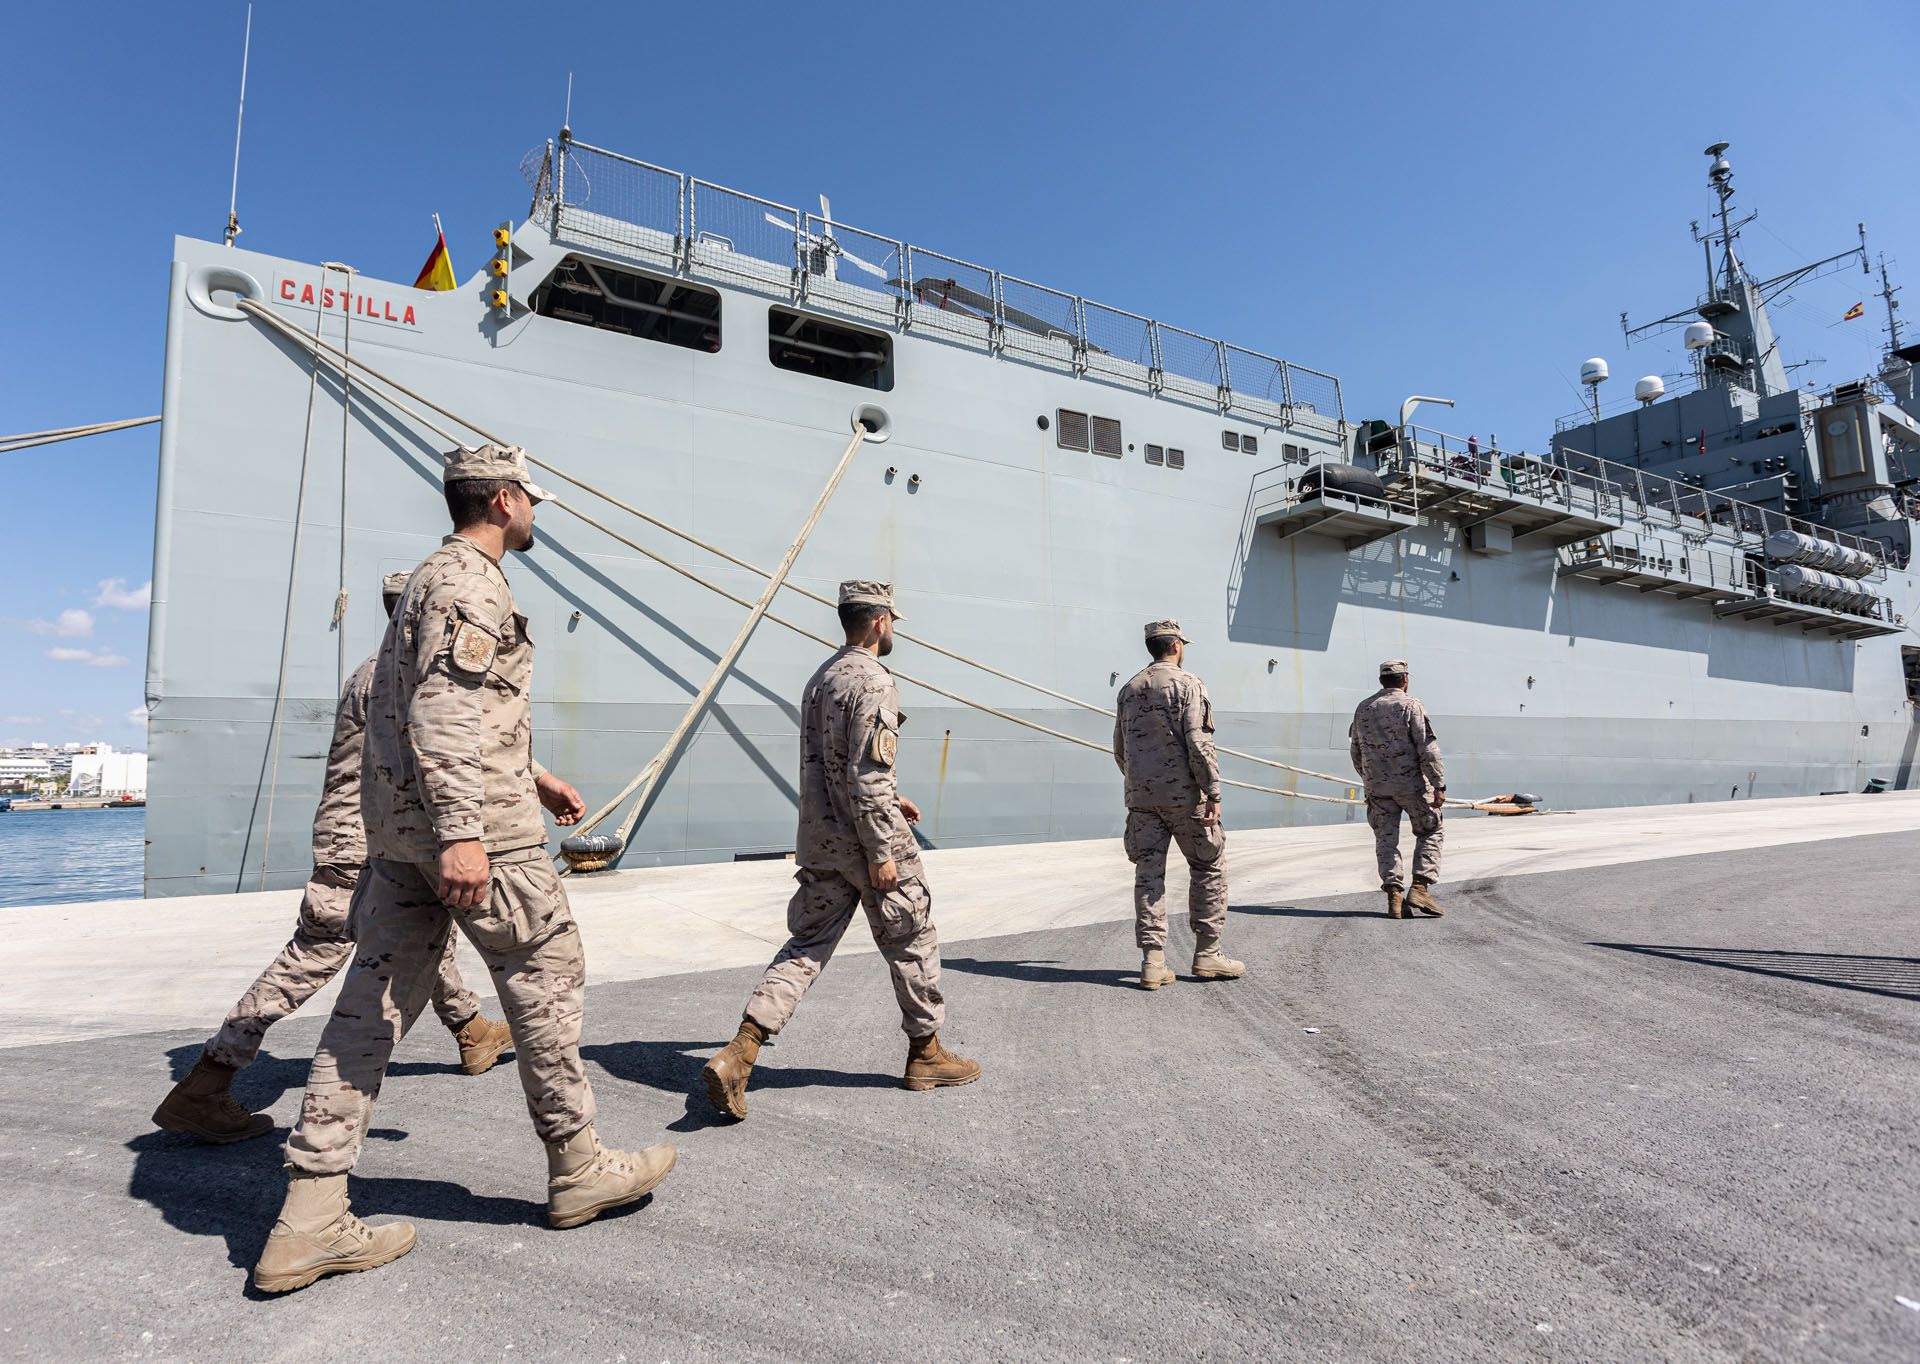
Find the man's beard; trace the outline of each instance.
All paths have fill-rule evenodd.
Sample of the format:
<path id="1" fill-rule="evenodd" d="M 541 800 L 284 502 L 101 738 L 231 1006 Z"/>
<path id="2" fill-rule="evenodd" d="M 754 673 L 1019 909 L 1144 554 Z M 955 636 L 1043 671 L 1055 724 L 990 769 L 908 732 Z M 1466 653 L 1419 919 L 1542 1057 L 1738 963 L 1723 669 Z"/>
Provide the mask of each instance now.
<path id="1" fill-rule="evenodd" d="M 890 632 L 880 640 L 878 648 L 878 656 L 883 657 L 889 656 L 893 648 L 893 637 Z"/>
<path id="2" fill-rule="evenodd" d="M 536 545 L 536 536 L 534 530 L 529 526 L 522 543 L 510 547 L 516 552 L 528 552 Z"/>

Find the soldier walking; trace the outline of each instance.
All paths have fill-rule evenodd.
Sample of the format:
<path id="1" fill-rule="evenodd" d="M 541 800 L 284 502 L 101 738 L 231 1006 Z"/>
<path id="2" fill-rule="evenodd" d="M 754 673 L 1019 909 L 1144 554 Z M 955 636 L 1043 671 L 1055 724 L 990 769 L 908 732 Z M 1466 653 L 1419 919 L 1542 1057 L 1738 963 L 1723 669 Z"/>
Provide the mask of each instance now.
<path id="1" fill-rule="evenodd" d="M 339 700 L 321 796 L 311 834 L 313 869 L 301 903 L 294 935 L 229 1012 L 190 1073 L 174 1087 L 152 1116 L 159 1127 L 221 1144 L 264 1135 L 274 1126 L 270 1115 L 250 1113 L 229 1092 L 234 1073 L 254 1061 L 270 1026 L 297 1010 L 340 971 L 354 948 L 348 909 L 368 851 L 359 800 L 368 697 L 376 657 L 368 657 L 350 677 Z M 509 1029 L 482 1016 L 478 999 L 467 989 L 455 964 L 453 939 L 450 935 L 432 987 L 432 1006 L 459 1046 L 462 1068 L 467 1075 L 483 1074 L 512 1043 Z M 383 583 L 383 602 L 390 617 L 408 575 L 388 574 Z"/>
<path id="2" fill-rule="evenodd" d="M 894 612 L 891 584 L 852 579 L 839 586 L 838 610 L 846 641 L 810 678 L 801 703 L 801 758 L 796 890 L 788 905 L 789 937 L 747 1003 L 737 1036 L 702 1069 L 713 1106 L 736 1119 L 746 1118 L 745 1087 L 762 1045 L 786 1025 L 807 990 L 826 967 L 860 905 L 887 965 L 909 1043 L 902 1084 L 920 1091 L 972 1082 L 982 1073 L 978 1062 L 952 1054 L 938 1041 L 945 1014 L 937 933 L 931 917 L 931 897 L 910 825 L 920 818 L 917 806 L 896 791 L 897 736 L 904 721 L 893 677 L 879 659 L 892 653 Z"/>
<path id="3" fill-rule="evenodd" d="M 1351 762 L 1365 784 L 1368 821 L 1375 835 L 1378 867 L 1391 918 L 1411 917 L 1414 909 L 1434 917 L 1444 913 L 1429 891 L 1439 876 L 1444 829 L 1445 775 L 1437 740 L 1422 703 L 1408 692 L 1409 672 L 1406 660 L 1395 659 L 1380 663 L 1380 689 L 1358 705 L 1349 732 Z M 1401 814 L 1406 814 L 1415 835 L 1412 887 L 1409 891 L 1399 841 Z"/>
<path id="4" fill-rule="evenodd" d="M 577 792 L 531 759 L 532 642 L 500 564 L 505 552 L 533 545 L 534 505 L 549 495 L 532 483 L 519 448 L 488 445 L 449 453 L 443 476 L 454 533 L 411 574 L 383 639 L 371 686 L 362 796 L 370 856 L 352 907 L 359 946 L 311 1067 L 300 1123 L 288 1141 L 289 1192 L 253 1274 L 256 1287 L 270 1293 L 302 1288 L 324 1275 L 368 1269 L 393 1261 L 414 1247 L 415 1229 L 403 1223 L 368 1227 L 348 1206 L 346 1175 L 357 1158 L 393 1047 L 423 1007 L 455 921 L 493 973 L 511 1033 L 530 1116 L 548 1151 L 548 1224 L 568 1228 L 649 1193 L 673 1168 L 675 1149 L 662 1143 L 635 1154 L 601 1147 L 593 1129 L 594 1102 L 579 1053 L 586 962 L 564 889 L 546 854 L 542 804 L 566 825 L 585 812 Z"/>
<path id="5" fill-rule="evenodd" d="M 1119 690 L 1112 752 L 1123 775 L 1127 816 L 1123 846 L 1135 869 L 1136 942 L 1143 954 L 1139 985 L 1153 991 L 1177 979 L 1165 960 L 1166 933 L 1165 882 L 1169 842 L 1177 842 L 1189 868 L 1189 921 L 1196 940 L 1191 973 L 1199 979 L 1231 979 L 1244 974 L 1244 964 L 1225 955 L 1220 946 L 1228 909 L 1224 830 L 1220 818 L 1220 781 L 1215 750 L 1212 707 L 1203 681 L 1182 667 L 1187 643 L 1177 620 L 1163 619 L 1145 625 L 1145 645 L 1153 661 Z"/>

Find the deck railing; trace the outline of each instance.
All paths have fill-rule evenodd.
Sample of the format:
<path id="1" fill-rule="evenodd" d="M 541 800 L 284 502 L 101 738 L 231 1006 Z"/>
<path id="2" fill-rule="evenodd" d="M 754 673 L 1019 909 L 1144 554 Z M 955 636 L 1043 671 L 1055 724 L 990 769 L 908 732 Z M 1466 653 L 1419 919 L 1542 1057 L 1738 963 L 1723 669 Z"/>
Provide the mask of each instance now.
<path id="1" fill-rule="evenodd" d="M 535 191 L 529 217 L 562 238 L 606 244 L 679 272 L 724 278 L 981 347 L 1078 374 L 1091 374 L 1255 420 L 1326 427 L 1344 436 L 1347 427 L 1339 378 L 927 249 L 583 143 L 563 132 L 560 141 L 528 155 L 521 168 Z"/>

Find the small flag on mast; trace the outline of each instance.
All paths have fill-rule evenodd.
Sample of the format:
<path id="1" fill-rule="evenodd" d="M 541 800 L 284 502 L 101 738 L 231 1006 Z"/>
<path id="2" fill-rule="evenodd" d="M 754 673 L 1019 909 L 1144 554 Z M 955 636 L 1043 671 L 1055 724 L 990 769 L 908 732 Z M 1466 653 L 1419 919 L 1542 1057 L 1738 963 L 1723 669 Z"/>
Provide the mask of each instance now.
<path id="1" fill-rule="evenodd" d="M 414 282 L 416 288 L 433 291 L 452 291 L 458 286 L 451 264 L 443 231 L 437 213 L 434 218 L 438 240 Z"/>
<path id="2" fill-rule="evenodd" d="M 1848 321 L 1858 319 L 1864 315 L 1864 306 L 1863 302 L 1857 302 L 1844 314 L 1843 321 Z"/>

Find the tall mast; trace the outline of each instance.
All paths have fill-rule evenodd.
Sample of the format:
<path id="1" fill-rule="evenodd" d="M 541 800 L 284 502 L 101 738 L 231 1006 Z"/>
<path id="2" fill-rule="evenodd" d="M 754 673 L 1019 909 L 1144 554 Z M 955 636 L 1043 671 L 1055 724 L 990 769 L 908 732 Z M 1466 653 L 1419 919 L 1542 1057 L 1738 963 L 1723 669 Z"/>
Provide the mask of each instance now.
<path id="1" fill-rule="evenodd" d="M 1891 285 L 1884 253 L 1880 253 L 1878 259 L 1879 271 L 1882 287 L 1878 294 L 1884 301 L 1887 317 L 1886 328 L 1889 354 L 1900 348 L 1900 331 L 1897 313 L 1899 305 L 1895 297 L 1900 290 Z"/>

